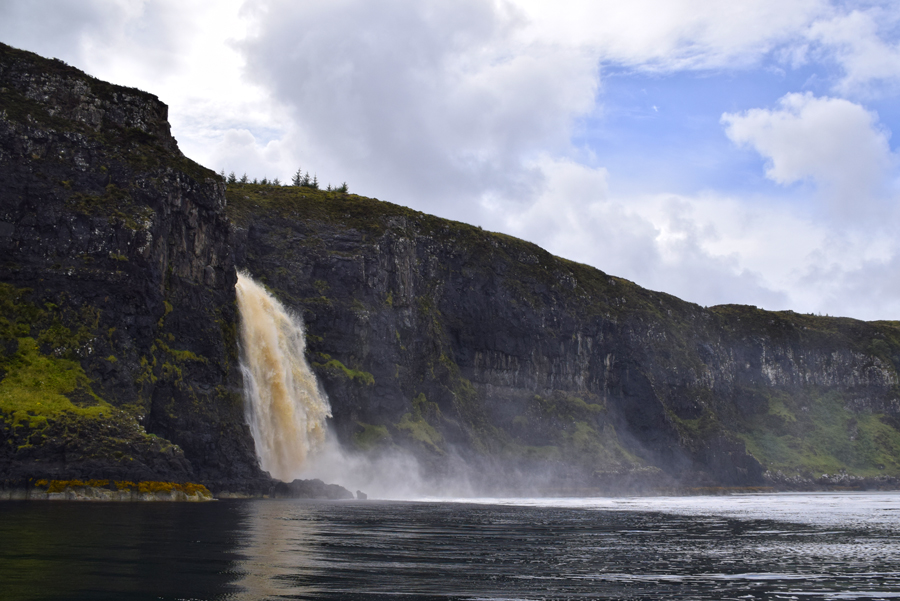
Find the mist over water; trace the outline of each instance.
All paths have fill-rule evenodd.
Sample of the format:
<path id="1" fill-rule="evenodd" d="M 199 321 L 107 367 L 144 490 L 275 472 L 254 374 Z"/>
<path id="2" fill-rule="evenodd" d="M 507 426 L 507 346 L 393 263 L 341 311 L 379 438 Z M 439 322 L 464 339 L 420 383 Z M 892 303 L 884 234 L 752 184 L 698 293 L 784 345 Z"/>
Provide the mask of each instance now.
<path id="1" fill-rule="evenodd" d="M 360 490 L 372 498 L 400 500 L 469 498 L 479 496 L 559 495 L 570 490 L 575 478 L 553 461 L 544 464 L 508 463 L 496 458 L 474 457 L 465 449 L 448 448 L 438 461 L 420 460 L 414 453 L 395 445 L 366 452 L 343 446 L 328 425 L 331 407 L 305 357 L 306 343 L 302 321 L 244 272 L 238 272 L 236 289 L 240 319 L 241 370 L 243 375 L 246 418 L 251 430 L 261 468 L 277 479 L 287 482 L 297 479 L 318 479 L 343 486 L 351 491 Z M 608 490 L 616 490 L 613 482 Z"/>
<path id="2" fill-rule="evenodd" d="M 329 401 L 321 389 L 305 357 L 305 332 L 301 321 L 247 274 L 239 272 L 236 288 L 241 324 L 240 346 L 246 413 L 262 469 L 268 471 L 272 477 L 285 481 L 301 478 L 317 478 L 381 498 L 412 498 L 427 494 L 442 494 L 438 488 L 425 486 L 419 463 L 413 456 L 398 449 L 371 456 L 345 449 L 328 430 L 327 419 L 332 416 Z M 453 495 L 466 494 L 466 487 L 453 486 Z"/>
<path id="3" fill-rule="evenodd" d="M 240 348 L 247 421 L 251 429 L 261 467 L 274 477 L 288 482 L 301 474 L 307 461 L 324 443 L 326 436 L 326 420 L 331 414 L 329 402 L 321 391 L 305 358 L 305 336 L 301 321 L 290 313 L 261 286 L 244 273 L 239 273 L 236 288 L 241 324 Z"/>
<path id="4" fill-rule="evenodd" d="M 390 452 L 378 457 L 373 457 L 344 449 L 333 435 L 329 435 L 315 459 L 307 464 L 301 474 L 302 478 L 315 478 L 339 484 L 351 490 L 361 490 L 373 498 L 412 499 L 422 495 L 420 467 L 417 460 L 410 455 L 401 451 Z"/>
<path id="5" fill-rule="evenodd" d="M 342 485 L 351 490 L 363 490 L 371 499 L 414 500 L 425 498 L 467 498 L 477 494 L 477 488 L 470 480 L 469 468 L 461 459 L 454 461 L 452 457 L 447 459 L 446 466 L 439 476 L 431 473 L 411 453 L 399 448 L 383 450 L 375 454 L 367 454 L 346 449 L 331 434 L 314 460 L 308 463 L 301 476 L 305 478 L 317 478 Z"/>

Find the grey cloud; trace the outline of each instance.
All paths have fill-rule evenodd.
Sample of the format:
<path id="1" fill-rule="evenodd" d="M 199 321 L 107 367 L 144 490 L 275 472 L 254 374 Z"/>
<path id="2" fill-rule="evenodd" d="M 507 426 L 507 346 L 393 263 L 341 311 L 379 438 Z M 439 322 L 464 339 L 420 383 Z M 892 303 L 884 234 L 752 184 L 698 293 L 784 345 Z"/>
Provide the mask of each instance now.
<path id="1" fill-rule="evenodd" d="M 103 31 L 107 23 L 114 19 L 110 14 L 110 7 L 99 1 L 72 2 L 64 0 L 50 0 L 36 3 L 32 0 L 6 0 L 0 4 L 0 38 L 7 44 L 73 63 L 78 63 L 82 59 L 80 51 L 84 36 L 92 32 Z"/>
<path id="2" fill-rule="evenodd" d="M 310 4 L 274 0 L 261 5 L 257 34 L 243 44 L 249 75 L 270 89 L 277 99 L 293 109 L 298 139 L 304 139 L 323 156 L 308 159 L 323 160 L 345 170 L 356 186 L 377 191 L 395 201 L 459 218 L 476 209 L 482 195 L 495 193 L 507 198 L 529 198 L 542 176 L 524 163 L 527 158 L 549 148 L 568 148 L 572 113 L 592 105 L 596 76 L 589 68 L 587 78 L 561 49 L 532 49 L 520 54 L 508 49 L 518 23 L 516 15 L 493 2 L 478 0 L 419 2 L 398 0 L 372 4 L 363 0 Z"/>
<path id="3" fill-rule="evenodd" d="M 0 37 L 6 43 L 47 56 L 59 58 L 94 75 L 102 77 L 105 65 L 127 54 L 140 59 L 131 62 L 130 69 L 150 81 L 158 81 L 179 64 L 185 45 L 189 40 L 194 12 L 173 10 L 175 6 L 167 0 L 159 0 L 128 4 L 106 0 L 81 0 L 77 2 L 62 0 L 50 0 L 38 2 L 23 0 L 11 0 L 0 4 Z"/>
<path id="4" fill-rule="evenodd" d="M 885 259 L 864 261 L 861 265 L 850 269 L 827 263 L 812 265 L 799 279 L 798 284 L 824 290 L 819 305 L 814 311 L 839 316 L 852 316 L 856 318 L 868 320 L 900 320 L 900 280 L 897 276 L 900 271 L 900 254 L 896 253 Z"/>

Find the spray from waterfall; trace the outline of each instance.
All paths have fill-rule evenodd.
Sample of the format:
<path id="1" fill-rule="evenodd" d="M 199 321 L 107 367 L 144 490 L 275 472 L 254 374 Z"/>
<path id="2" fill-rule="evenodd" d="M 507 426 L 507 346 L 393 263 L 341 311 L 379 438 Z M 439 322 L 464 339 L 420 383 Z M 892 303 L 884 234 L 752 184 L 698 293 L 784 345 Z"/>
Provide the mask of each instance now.
<path id="1" fill-rule="evenodd" d="M 290 313 L 260 285 L 244 273 L 239 272 L 236 288 L 241 324 L 240 346 L 246 413 L 262 468 L 275 478 L 290 482 L 303 472 L 307 458 L 325 443 L 327 418 L 332 414 L 327 398 L 320 391 L 315 378 L 305 358 L 305 337 L 301 321 Z"/>

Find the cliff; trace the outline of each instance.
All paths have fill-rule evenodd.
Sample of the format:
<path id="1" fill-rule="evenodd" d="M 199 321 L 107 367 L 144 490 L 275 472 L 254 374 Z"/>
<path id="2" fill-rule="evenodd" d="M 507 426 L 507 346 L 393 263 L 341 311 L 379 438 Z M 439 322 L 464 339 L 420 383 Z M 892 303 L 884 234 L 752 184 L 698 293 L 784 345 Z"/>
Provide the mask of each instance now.
<path id="1" fill-rule="evenodd" d="M 744 306 L 700 307 L 552 255 L 530 243 L 372 199 L 303 188 L 233 185 L 227 189 L 228 213 L 235 229 L 236 261 L 302 315 L 307 325 L 309 353 L 333 405 L 334 426 L 344 443 L 369 452 L 400 447 L 414 451 L 438 475 L 452 471 L 460 459 L 488 484 L 501 487 L 528 479 L 539 487 L 593 490 L 662 485 L 731 486 L 843 483 L 896 484 L 900 469 L 899 324 L 764 311 Z"/>
<path id="2" fill-rule="evenodd" d="M 304 188 L 223 183 L 219 176 L 183 157 L 170 133 L 165 106 L 152 94 L 103 83 L 61 63 L 0 45 L 0 486 L 30 481 L 202 482 L 215 492 L 299 494 L 314 484 L 294 483 L 277 488 L 260 470 L 244 415 L 236 340 L 235 267 L 244 268 L 305 320 L 308 356 L 334 408 L 331 427 L 345 447 L 370 455 L 411 452 L 434 480 L 463 475 L 482 490 L 596 492 L 680 486 L 896 486 L 900 481 L 900 324 L 765 311 L 745 306 L 701 307 L 550 254 L 532 244 L 366 197 Z"/>
<path id="3" fill-rule="evenodd" d="M 244 424 L 236 348 L 235 271 L 221 178 L 182 156 L 168 126 L 167 107 L 151 94 L 102 82 L 60 62 L 0 45 L 0 379 L 0 480 L 15 482 L 28 478 L 200 481 L 241 488 L 261 479 L 249 433 Z"/>

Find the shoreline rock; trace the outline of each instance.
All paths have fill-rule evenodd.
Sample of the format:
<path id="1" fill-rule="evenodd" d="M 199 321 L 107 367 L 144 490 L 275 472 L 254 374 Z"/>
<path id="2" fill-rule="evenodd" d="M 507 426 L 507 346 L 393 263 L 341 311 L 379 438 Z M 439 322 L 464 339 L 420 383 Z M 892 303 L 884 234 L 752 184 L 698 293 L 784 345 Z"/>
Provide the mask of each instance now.
<path id="1" fill-rule="evenodd" d="M 353 499 L 354 495 L 348 489 L 336 484 L 327 484 L 318 479 L 306 480 L 296 479 L 289 483 L 279 482 L 274 486 L 271 497 L 276 498 L 322 499 L 334 500 Z"/>
<path id="2" fill-rule="evenodd" d="M 288 483 L 273 480 L 264 487 L 261 482 L 245 483 L 232 483 L 237 485 L 234 489 L 228 490 L 224 488 L 212 491 L 202 484 L 149 481 L 138 482 L 99 480 L 33 480 L 25 482 L 7 482 L 0 485 L 0 501 L 91 501 L 114 502 L 199 502 L 230 499 L 286 499 L 335 500 L 354 499 L 353 493 L 338 484 L 327 484 L 320 480 L 298 480 Z M 365 494 L 358 490 L 356 498 L 366 498 Z"/>
<path id="3" fill-rule="evenodd" d="M 24 485 L 3 486 L 0 490 L 0 501 L 34 500 L 45 501 L 110 501 L 121 502 L 144 501 L 170 501 L 193 502 L 211 501 L 215 497 L 203 484 L 150 481 L 139 482 L 99 480 L 38 480 Z"/>

